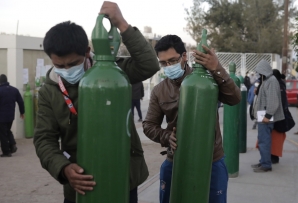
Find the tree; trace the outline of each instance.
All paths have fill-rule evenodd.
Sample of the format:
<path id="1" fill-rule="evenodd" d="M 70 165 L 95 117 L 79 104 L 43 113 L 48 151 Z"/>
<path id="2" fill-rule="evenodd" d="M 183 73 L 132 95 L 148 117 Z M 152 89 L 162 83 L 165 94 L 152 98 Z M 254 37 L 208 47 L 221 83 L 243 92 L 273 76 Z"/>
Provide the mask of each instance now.
<path id="1" fill-rule="evenodd" d="M 221 52 L 235 52 L 258 53 L 275 53 L 280 54 L 282 49 L 283 29 L 283 6 L 272 0 L 240 0 L 236 1 L 222 0 L 205 0 L 209 4 L 210 8 L 208 11 L 202 12 L 201 4 L 204 0 L 194 0 L 194 6 L 186 12 L 188 16 L 186 19 L 187 20 L 188 32 L 196 41 L 199 41 L 202 28 L 206 28 L 208 31 L 208 38 L 212 47 Z M 294 14 L 296 10 L 292 9 L 290 12 Z"/>
<path id="2" fill-rule="evenodd" d="M 292 43 L 297 56 L 298 56 L 298 16 L 296 19 L 295 32 L 292 38 Z M 297 69 L 298 67 L 298 62 L 297 64 Z"/>
<path id="3" fill-rule="evenodd" d="M 186 29 L 189 35 L 197 42 L 199 42 L 201 35 L 202 27 L 203 21 L 204 23 L 203 8 L 202 10 L 200 1 L 196 0 L 194 0 L 194 6 L 189 9 L 185 9 L 186 13 L 187 13 L 188 17 L 186 17 L 187 24 L 187 28 Z"/>

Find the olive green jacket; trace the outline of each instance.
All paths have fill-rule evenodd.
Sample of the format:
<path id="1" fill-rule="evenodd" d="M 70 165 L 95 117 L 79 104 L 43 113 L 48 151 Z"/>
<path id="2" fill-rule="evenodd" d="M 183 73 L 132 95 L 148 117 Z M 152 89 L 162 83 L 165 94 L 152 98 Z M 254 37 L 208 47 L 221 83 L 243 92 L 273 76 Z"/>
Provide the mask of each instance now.
<path id="1" fill-rule="evenodd" d="M 70 111 L 66 104 L 58 85 L 58 79 L 52 68 L 48 71 L 45 83 L 39 90 L 37 121 L 34 134 L 34 143 L 37 155 L 41 162 L 42 167 L 48 171 L 54 178 L 64 185 L 64 194 L 65 198 L 71 201 L 75 201 L 75 191 L 68 183 L 67 179 L 63 175 L 62 171 L 64 167 L 71 163 L 76 163 L 77 139 L 77 116 L 72 115 L 70 123 L 69 120 Z M 123 42 L 126 46 L 131 55 L 131 57 L 125 59 L 121 58 L 117 59 L 118 66 L 125 71 L 131 83 L 140 82 L 150 77 L 158 71 L 159 67 L 156 55 L 151 45 L 147 42 L 138 29 L 130 26 L 122 35 Z M 148 176 L 148 169 L 143 155 L 143 151 L 140 140 L 135 127 L 134 122 L 133 123 L 131 135 L 130 182 L 130 188 L 133 189 L 145 181 Z M 78 109 L 78 83 L 73 85 L 69 83 L 62 78 L 63 82 L 76 109 Z M 63 153 L 64 151 L 71 156 L 68 160 Z M 60 137 L 61 143 L 58 142 Z"/>

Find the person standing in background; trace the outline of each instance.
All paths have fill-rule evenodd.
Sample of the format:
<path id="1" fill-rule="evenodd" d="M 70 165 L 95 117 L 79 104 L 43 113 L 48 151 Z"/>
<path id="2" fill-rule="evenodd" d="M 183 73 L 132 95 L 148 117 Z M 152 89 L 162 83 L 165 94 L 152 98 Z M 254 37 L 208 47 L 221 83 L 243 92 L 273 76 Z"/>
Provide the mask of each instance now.
<path id="1" fill-rule="evenodd" d="M 24 119 L 24 113 L 25 113 L 23 100 L 18 89 L 12 86 L 10 86 L 8 81 L 6 75 L 2 74 L 0 76 L 0 136 L 2 155 L 0 155 L 2 157 L 9 157 L 13 156 L 11 154 L 16 152 L 17 150 L 16 143 L 13 135 L 11 131 L 11 127 L 14 119 L 15 117 L 15 103 L 17 102 L 19 107 L 20 115 L 21 118 Z"/>
<path id="2" fill-rule="evenodd" d="M 283 145 L 286 138 L 286 133 L 284 132 L 278 132 L 277 130 L 273 129 L 271 135 L 272 140 L 271 149 L 271 160 L 272 164 L 280 163 L 279 162 L 279 157 L 282 157 Z M 275 69 L 273 71 L 273 75 L 275 76 L 279 83 L 280 87 L 281 98 L 283 110 L 285 115 L 285 110 L 288 110 L 288 104 L 286 92 L 286 85 L 284 81 L 282 80 L 282 76 L 279 70 Z"/>
<path id="3" fill-rule="evenodd" d="M 254 121 L 254 123 L 252 129 L 256 129 L 257 125 L 257 121 L 253 114 L 253 106 L 256 100 L 255 95 L 256 89 L 258 88 L 259 84 L 259 80 L 256 80 L 251 86 L 249 90 L 248 91 L 247 102 L 248 102 L 250 106 L 249 107 L 249 114 L 252 121 Z"/>
<path id="4" fill-rule="evenodd" d="M 246 75 L 244 78 L 244 84 L 246 87 L 248 91 L 253 83 L 251 83 L 249 75 L 249 73 L 247 70 Z"/>
<path id="5" fill-rule="evenodd" d="M 284 119 L 284 115 L 282 107 L 280 88 L 279 82 L 273 74 L 272 68 L 268 62 L 262 59 L 256 66 L 256 72 L 260 74 L 261 79 L 261 83 L 258 87 L 256 94 L 258 97 L 256 102 L 254 106 L 254 117 L 257 118 L 257 111 L 264 111 L 265 115 L 261 122 L 258 122 L 258 144 L 261 158 L 257 164 L 251 165 L 255 172 L 265 172 L 272 171 L 271 152 L 271 145 L 272 141 L 271 134 L 274 126 L 274 122 L 279 121 Z M 271 120 L 272 116 L 274 118 Z"/>
<path id="6" fill-rule="evenodd" d="M 134 107 L 136 107 L 138 114 L 139 118 L 138 122 L 142 122 L 142 115 L 141 108 L 141 104 L 140 100 L 142 100 L 144 96 L 144 87 L 142 82 L 140 82 L 132 85 L 132 105 L 131 109 L 133 118 L 134 116 Z"/>
<path id="7" fill-rule="evenodd" d="M 252 84 L 259 78 L 252 72 L 250 76 L 250 83 Z"/>

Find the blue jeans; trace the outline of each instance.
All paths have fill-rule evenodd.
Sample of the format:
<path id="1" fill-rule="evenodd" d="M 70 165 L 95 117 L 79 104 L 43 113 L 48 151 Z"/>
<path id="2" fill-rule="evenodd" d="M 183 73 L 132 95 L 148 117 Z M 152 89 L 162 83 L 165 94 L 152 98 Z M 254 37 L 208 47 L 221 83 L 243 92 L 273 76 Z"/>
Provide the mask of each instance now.
<path id="1" fill-rule="evenodd" d="M 263 168 L 271 168 L 271 133 L 273 129 L 274 124 L 272 123 L 267 124 L 263 123 L 258 123 L 258 144 L 261 158 L 260 161 L 259 161 Z"/>
<path id="2" fill-rule="evenodd" d="M 212 167 L 209 198 L 209 203 L 226 203 L 227 201 L 227 192 L 228 178 L 228 174 L 226 166 L 224 162 L 224 157 L 219 160 L 215 162 L 213 162 Z M 169 160 L 165 160 L 161 166 L 160 173 L 160 191 L 159 195 L 160 199 L 160 203 L 169 203 L 171 184 L 172 171 L 173 163 L 168 161 Z"/>

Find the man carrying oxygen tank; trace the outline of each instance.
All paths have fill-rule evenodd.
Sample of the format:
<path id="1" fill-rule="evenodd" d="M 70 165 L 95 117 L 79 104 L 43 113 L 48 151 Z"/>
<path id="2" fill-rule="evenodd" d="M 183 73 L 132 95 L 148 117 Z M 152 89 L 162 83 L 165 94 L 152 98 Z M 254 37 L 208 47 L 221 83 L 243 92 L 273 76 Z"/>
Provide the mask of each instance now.
<path id="1" fill-rule="evenodd" d="M 147 137 L 167 148 L 167 151 L 160 154 L 167 154 L 167 158 L 163 163 L 160 170 L 160 203 L 169 203 L 170 195 L 170 189 L 172 177 L 173 159 L 173 153 L 177 147 L 176 131 L 178 116 L 178 105 L 181 83 L 187 76 L 191 74 L 193 70 L 187 63 L 187 59 L 186 50 L 182 41 L 177 35 L 168 35 L 161 38 L 154 48 L 159 59 L 160 66 L 164 68 L 164 71 L 167 78 L 157 85 L 152 91 L 148 111 L 145 119 L 143 123 L 144 132 Z M 207 54 L 194 50 L 193 54 L 196 62 L 203 65 L 210 72 L 217 84 L 219 89 L 218 100 L 224 104 L 234 105 L 240 102 L 241 97 L 239 89 L 219 62 L 214 50 L 203 46 Z M 214 148 L 209 200 L 210 203 L 222 203 L 226 201 L 228 177 L 227 170 L 224 161 L 224 153 L 222 144 L 222 140 L 219 123 L 217 114 Z M 166 117 L 167 126 L 164 130 L 161 126 L 164 116 Z M 197 155 L 193 154 L 194 158 Z M 207 95 L 200 95 L 203 97 Z"/>
<path id="2" fill-rule="evenodd" d="M 78 108 L 78 85 L 85 72 L 88 68 L 86 60 L 90 57 L 90 49 L 87 36 L 82 27 L 68 21 L 56 25 L 47 32 L 43 42 L 44 50 L 53 62 L 53 68 L 48 71 L 45 83 L 39 92 L 39 98 L 37 118 L 37 122 L 34 135 L 34 143 L 37 155 L 41 162 L 42 167 L 46 169 L 52 176 L 64 186 L 64 203 L 74 203 L 76 200 L 76 192 L 83 195 L 88 191 L 92 191 L 96 184 L 93 180 L 93 174 L 85 174 L 84 169 L 77 165 L 77 116 L 76 112 Z M 101 8 L 100 13 L 108 16 L 112 24 L 119 29 L 122 36 L 122 39 L 132 57 L 123 59 L 124 58 L 117 59 L 117 64 L 127 75 L 131 83 L 136 83 L 151 77 L 160 69 L 153 49 L 143 36 L 138 29 L 129 25 L 123 17 L 117 4 L 110 2 L 104 2 Z M 131 129 L 131 150 L 133 153 L 130 164 L 130 203 L 137 203 L 137 187 L 148 178 L 148 170 L 144 158 L 141 143 L 133 123 Z M 59 144 L 59 138 L 61 138 L 61 150 Z"/>

